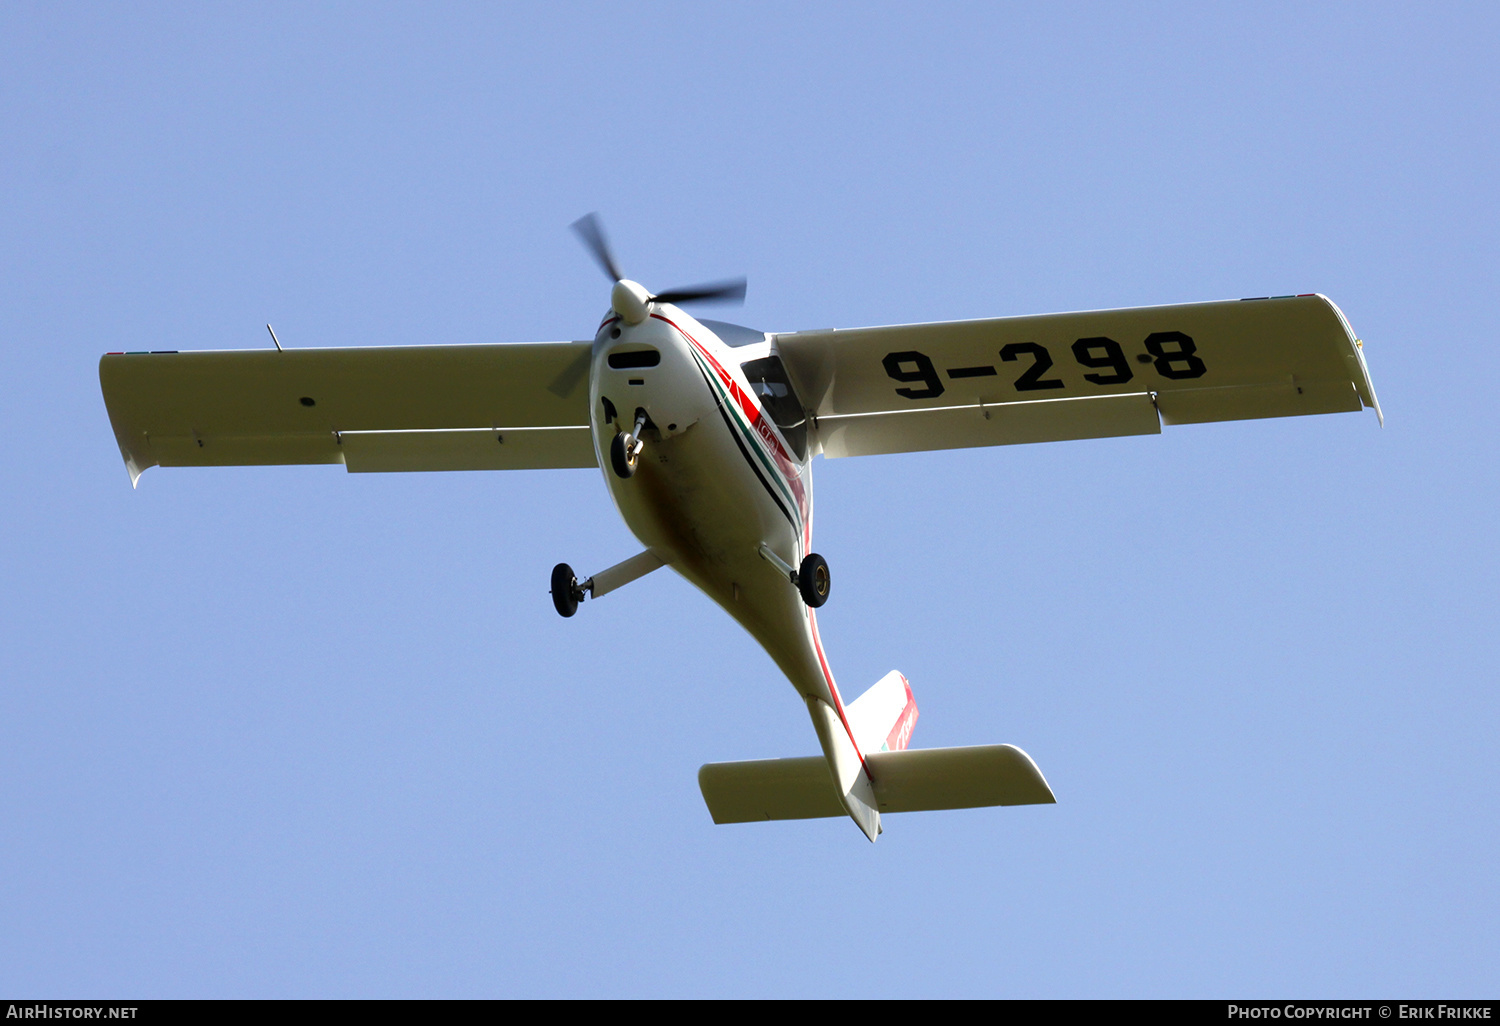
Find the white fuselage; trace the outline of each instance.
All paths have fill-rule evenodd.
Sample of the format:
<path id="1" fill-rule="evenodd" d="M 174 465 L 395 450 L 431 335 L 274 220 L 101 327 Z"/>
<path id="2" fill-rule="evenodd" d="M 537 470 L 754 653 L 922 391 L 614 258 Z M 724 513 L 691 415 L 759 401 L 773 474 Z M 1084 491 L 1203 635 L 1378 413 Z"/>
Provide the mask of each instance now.
<path id="1" fill-rule="evenodd" d="M 644 545 L 717 602 L 755 637 L 802 695 L 827 702 L 842 715 L 842 705 L 818 637 L 815 617 L 786 576 L 759 554 L 762 543 L 793 568 L 811 549 L 811 450 L 799 455 L 763 408 L 740 364 L 773 354 L 770 342 L 730 348 L 710 329 L 672 305 L 661 304 L 636 326 L 611 313 L 595 338 L 590 379 L 591 422 L 596 450 L 609 490 L 626 524 Z M 610 446 L 617 433 L 631 431 L 640 409 L 650 418 L 635 476 L 623 479 L 611 470 Z M 654 349 L 660 360 L 646 367 Z"/>

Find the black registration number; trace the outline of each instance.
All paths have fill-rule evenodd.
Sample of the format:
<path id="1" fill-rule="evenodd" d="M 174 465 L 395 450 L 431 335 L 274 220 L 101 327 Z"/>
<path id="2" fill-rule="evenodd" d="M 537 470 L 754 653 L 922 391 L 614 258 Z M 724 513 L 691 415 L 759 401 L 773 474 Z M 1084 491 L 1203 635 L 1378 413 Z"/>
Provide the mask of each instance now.
<path id="1" fill-rule="evenodd" d="M 1150 333 L 1134 357 L 1139 365 L 1151 364 L 1157 376 L 1169 380 L 1195 379 L 1204 375 L 1207 367 L 1197 354 L 1194 339 L 1180 331 Z M 1077 339 L 1070 347 L 1073 359 L 1083 371 L 1082 379 L 1096 385 L 1119 385 L 1132 381 L 1136 372 L 1122 344 L 1109 337 L 1097 336 Z M 1068 387 L 1047 347 L 1033 342 L 1009 343 L 998 351 L 1001 364 L 1011 364 L 1021 371 L 1011 382 L 1016 392 L 1045 392 Z M 902 385 L 894 390 L 904 398 L 915 400 L 934 398 L 943 394 L 947 386 L 929 356 L 917 350 L 887 353 L 882 362 L 889 377 Z M 1002 367 L 993 365 L 943 368 L 949 380 L 1000 376 Z M 1003 367 L 1006 377 L 1015 372 L 1011 367 Z"/>

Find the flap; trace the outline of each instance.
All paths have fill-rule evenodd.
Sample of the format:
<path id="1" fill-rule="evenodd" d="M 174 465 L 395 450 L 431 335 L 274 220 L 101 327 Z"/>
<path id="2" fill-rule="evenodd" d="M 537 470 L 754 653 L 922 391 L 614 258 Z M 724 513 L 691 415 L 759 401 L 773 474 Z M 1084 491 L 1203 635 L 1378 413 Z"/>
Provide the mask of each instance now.
<path id="1" fill-rule="evenodd" d="M 337 436 L 347 470 L 352 473 L 371 472 L 580 468 L 597 466 L 590 428 L 586 426 L 564 427 L 342 432 Z"/>
<path id="2" fill-rule="evenodd" d="M 862 455 L 1160 433 L 1161 425 L 1156 406 L 1148 393 L 904 410 L 883 413 L 830 416 L 818 420 L 818 436 L 826 458 Z"/>

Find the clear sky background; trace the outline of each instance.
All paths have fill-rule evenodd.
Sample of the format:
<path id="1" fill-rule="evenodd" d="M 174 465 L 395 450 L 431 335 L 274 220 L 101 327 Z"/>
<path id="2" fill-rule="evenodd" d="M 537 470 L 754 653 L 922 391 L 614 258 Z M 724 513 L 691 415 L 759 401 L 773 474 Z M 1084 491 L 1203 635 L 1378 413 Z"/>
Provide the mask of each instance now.
<path id="1" fill-rule="evenodd" d="M 0 8 L 0 425 L 8 455 L 0 497 L 0 993 L 48 996 L 818 995 L 823 996 L 1496 996 L 1500 950 L 1495 401 L 1500 16 L 1492 4 L 766 5 L 6 5 Z M 872 847 L 847 820 L 714 827 L 695 784 L 701 762 L 816 753 L 804 706 L 747 634 L 682 579 L 663 571 L 561 620 L 546 595 L 555 561 L 593 572 L 637 551 L 595 471 L 348 476 L 339 467 L 150 469 L 132 492 L 98 391 L 97 358 L 107 350 L 267 347 L 267 320 L 290 348 L 591 338 L 609 288 L 566 225 L 598 209 L 628 274 L 655 288 L 747 273 L 748 305 L 713 315 L 779 331 L 1322 291 L 1338 302 L 1363 340 L 1387 427 L 1371 413 L 1179 427 L 1158 436 L 818 462 L 815 547 L 831 561 L 835 589 L 819 620 L 843 691 L 854 696 L 894 666 L 910 677 L 921 709 L 916 746 L 1014 742 L 1037 759 L 1059 805 L 891 816 Z"/>

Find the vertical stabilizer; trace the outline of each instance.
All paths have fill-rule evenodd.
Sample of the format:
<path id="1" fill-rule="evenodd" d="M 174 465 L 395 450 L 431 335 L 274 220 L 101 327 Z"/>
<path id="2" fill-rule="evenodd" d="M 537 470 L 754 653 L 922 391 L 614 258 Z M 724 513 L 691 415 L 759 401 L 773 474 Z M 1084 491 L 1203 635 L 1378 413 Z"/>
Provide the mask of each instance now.
<path id="1" fill-rule="evenodd" d="M 859 750 L 866 754 L 881 751 L 900 751 L 907 748 L 919 712 L 908 681 L 899 671 L 893 670 L 844 709 Z"/>
<path id="2" fill-rule="evenodd" d="M 874 842 L 880 831 L 880 815 L 870 779 L 860 754 L 838 714 L 821 699 L 810 697 L 806 701 L 841 801 L 846 811 L 870 841 Z"/>

